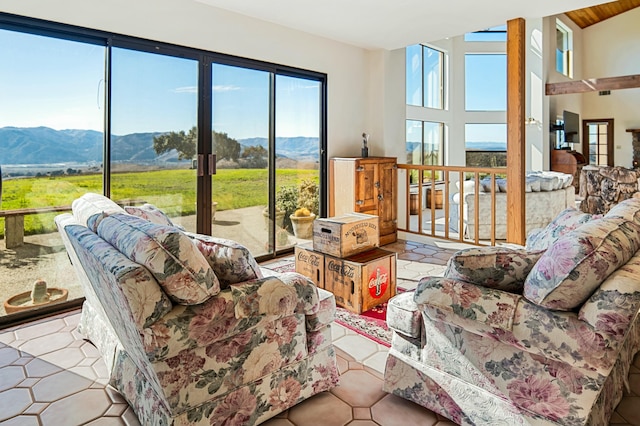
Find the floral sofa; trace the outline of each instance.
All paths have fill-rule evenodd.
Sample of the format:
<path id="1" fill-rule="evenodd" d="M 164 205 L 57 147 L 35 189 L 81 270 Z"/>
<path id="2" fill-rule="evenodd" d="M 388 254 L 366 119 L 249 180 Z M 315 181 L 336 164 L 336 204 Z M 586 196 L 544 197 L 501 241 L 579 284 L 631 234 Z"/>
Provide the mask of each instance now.
<path id="1" fill-rule="evenodd" d="M 450 259 L 443 277 L 425 277 L 414 292 L 401 294 L 389 301 L 387 323 L 394 333 L 384 375 L 384 390 L 415 402 L 463 425 L 607 425 L 622 395 L 633 358 L 640 348 L 640 200 L 631 199 L 618 204 L 603 217 L 587 215 L 575 209 L 566 209 L 546 228 L 535 233 L 526 247 L 477 247 L 459 251 Z"/>
<path id="2" fill-rule="evenodd" d="M 312 282 L 297 273 L 273 274 L 266 276 L 245 248 L 231 241 L 185 232 L 173 226 L 164 214 L 150 205 L 123 209 L 99 194 L 87 194 L 73 202 L 73 214 L 58 215 L 55 220 L 86 295 L 79 326 L 80 332 L 93 342 L 102 354 L 110 374 L 110 383 L 125 397 L 143 425 L 230 425 L 259 424 L 310 396 L 334 387 L 339 380 L 330 329 L 335 313 L 335 301 L 332 294 L 316 288 Z"/>

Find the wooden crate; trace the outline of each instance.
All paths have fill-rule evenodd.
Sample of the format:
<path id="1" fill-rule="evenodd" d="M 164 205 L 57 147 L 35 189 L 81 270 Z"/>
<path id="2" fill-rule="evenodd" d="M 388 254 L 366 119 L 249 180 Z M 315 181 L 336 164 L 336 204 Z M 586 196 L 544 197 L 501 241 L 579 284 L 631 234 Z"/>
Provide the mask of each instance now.
<path id="1" fill-rule="evenodd" d="M 309 278 L 320 288 L 324 288 L 325 259 L 325 255 L 322 253 L 314 251 L 311 242 L 303 245 L 297 245 L 295 248 L 295 271 Z"/>
<path id="2" fill-rule="evenodd" d="M 396 253 L 377 248 L 342 259 L 331 256 L 325 256 L 325 265 L 324 284 L 323 288 L 333 293 L 338 305 L 356 313 L 361 313 L 388 300 L 396 294 Z"/>
<path id="3" fill-rule="evenodd" d="M 314 222 L 313 233 L 313 250 L 339 258 L 344 258 L 354 254 L 366 251 L 379 246 L 378 216 L 359 213 L 351 213 L 329 218 L 316 219 Z"/>

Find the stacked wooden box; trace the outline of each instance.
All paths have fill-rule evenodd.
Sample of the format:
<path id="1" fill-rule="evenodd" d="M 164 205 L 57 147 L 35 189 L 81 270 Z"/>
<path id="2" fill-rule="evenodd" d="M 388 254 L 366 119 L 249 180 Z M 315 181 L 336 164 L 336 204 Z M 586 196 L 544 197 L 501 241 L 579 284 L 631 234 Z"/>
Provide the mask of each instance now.
<path id="1" fill-rule="evenodd" d="M 338 305 L 356 313 L 361 313 L 388 300 L 396 294 L 396 253 L 379 248 L 378 217 L 373 215 L 353 213 L 324 219 L 318 219 L 314 222 L 313 243 L 295 247 L 295 257 L 296 271 L 312 279 L 317 286 L 332 292 Z"/>

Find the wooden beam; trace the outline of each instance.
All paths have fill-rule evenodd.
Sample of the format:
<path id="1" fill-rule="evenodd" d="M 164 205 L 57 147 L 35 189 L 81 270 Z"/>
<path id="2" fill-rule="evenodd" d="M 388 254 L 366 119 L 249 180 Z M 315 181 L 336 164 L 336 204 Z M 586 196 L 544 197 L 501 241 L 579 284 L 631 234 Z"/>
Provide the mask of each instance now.
<path id="1" fill-rule="evenodd" d="M 551 83 L 546 83 L 546 95 L 555 95 L 568 94 L 583 93 L 595 91 L 616 90 L 634 88 L 640 88 L 640 74 L 616 77 L 596 78 L 565 82 Z"/>
<path id="2" fill-rule="evenodd" d="M 506 196 L 507 212 L 507 242 L 524 245 L 526 236 L 525 173 L 525 72 L 525 21 L 522 17 L 507 21 L 507 176 L 507 192 Z"/>

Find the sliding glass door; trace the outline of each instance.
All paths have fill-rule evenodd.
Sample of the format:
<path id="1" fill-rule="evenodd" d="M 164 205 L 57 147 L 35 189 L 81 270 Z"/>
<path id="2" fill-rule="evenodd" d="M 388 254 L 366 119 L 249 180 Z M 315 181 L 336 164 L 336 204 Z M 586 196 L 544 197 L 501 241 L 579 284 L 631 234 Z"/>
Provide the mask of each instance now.
<path id="1" fill-rule="evenodd" d="M 246 246 L 254 256 L 264 255 L 271 252 L 269 242 L 269 168 L 270 82 L 271 76 L 269 72 L 241 67 L 213 63 L 212 68 L 212 126 L 211 151 L 215 155 L 216 171 L 212 178 L 212 210 L 216 210 L 212 218 L 212 235 L 234 240 Z"/>
<path id="2" fill-rule="evenodd" d="M 275 129 L 276 207 L 284 211 L 283 226 L 276 231 L 276 241 L 282 248 L 311 241 L 313 221 L 320 213 L 319 185 L 320 181 L 320 148 L 321 118 L 320 114 L 321 84 L 317 81 L 285 75 L 277 75 L 275 79 Z"/>
<path id="3" fill-rule="evenodd" d="M 110 198 L 122 204 L 153 204 L 168 214 L 172 221 L 190 231 L 196 231 L 196 197 L 198 130 L 197 126 L 198 106 L 198 60 L 122 48 L 113 48 L 111 55 L 111 138 L 110 161 Z"/>

